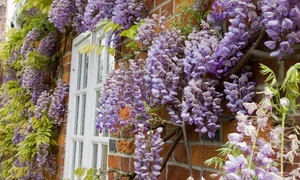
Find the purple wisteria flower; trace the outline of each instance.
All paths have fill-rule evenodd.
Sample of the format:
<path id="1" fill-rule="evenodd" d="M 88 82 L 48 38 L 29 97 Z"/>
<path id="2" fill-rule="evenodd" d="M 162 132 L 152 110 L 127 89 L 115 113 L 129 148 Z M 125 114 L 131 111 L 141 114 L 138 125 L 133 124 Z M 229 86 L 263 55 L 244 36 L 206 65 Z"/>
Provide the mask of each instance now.
<path id="1" fill-rule="evenodd" d="M 40 34 L 37 29 L 32 29 L 32 30 L 28 32 L 25 38 L 21 48 L 20 52 L 23 56 L 24 60 L 25 59 L 28 53 L 32 51 L 33 51 L 35 42 L 38 38 L 40 35 Z"/>
<path id="2" fill-rule="evenodd" d="M 58 125 L 62 125 L 61 124 L 64 120 L 63 116 L 65 112 L 65 98 L 68 94 L 68 87 L 67 83 L 66 83 L 61 80 L 59 80 L 53 94 L 51 98 L 51 101 L 48 113 L 48 116 L 53 119 L 54 119 L 54 124 Z"/>
<path id="3" fill-rule="evenodd" d="M 254 82 L 249 81 L 249 80 L 252 75 L 252 73 L 248 71 L 245 71 L 249 68 L 244 68 L 246 69 L 241 73 L 240 77 L 239 77 L 235 75 L 231 75 L 232 82 L 224 82 L 224 88 L 225 86 L 224 93 L 226 94 L 226 98 L 229 102 L 225 105 L 230 109 L 231 112 L 235 113 L 239 111 L 246 112 L 243 103 L 250 103 L 255 95 L 255 91 L 254 93 L 256 83 Z"/>
<path id="4" fill-rule="evenodd" d="M 300 23 L 298 20 L 300 16 L 300 3 L 297 1 L 283 1 L 276 0 L 272 1 L 262 1 L 261 12 L 262 10 L 262 18 L 261 24 L 266 27 L 266 31 L 270 39 L 265 42 L 265 46 L 272 50 L 271 56 L 277 56 L 281 60 L 283 53 L 293 54 L 294 52 L 292 45 L 300 42 L 300 31 L 299 26 L 300 28 Z"/>
<path id="5" fill-rule="evenodd" d="M 150 95 L 150 91 L 146 90 L 146 83 L 144 77 L 146 73 L 144 69 L 145 63 L 143 59 L 136 60 L 138 61 L 129 60 L 129 64 L 124 63 L 120 63 L 120 68 L 110 74 L 107 78 L 99 101 L 100 105 L 99 109 L 97 109 L 98 113 L 97 122 L 97 128 L 101 130 L 109 128 L 111 132 L 115 132 L 119 129 L 115 129 L 116 125 L 122 124 L 120 125 L 134 124 L 133 121 L 136 120 L 136 122 L 144 122 L 150 118 L 144 104 L 145 103 L 149 104 Z M 120 109 L 125 108 L 126 105 L 130 110 L 129 120 L 119 118 Z"/>
<path id="6" fill-rule="evenodd" d="M 85 30 L 94 30 L 96 26 L 100 19 L 108 19 L 112 18 L 113 14 L 112 14 L 115 4 L 115 0 L 89 0 L 85 9 L 83 20 L 84 31 Z"/>
<path id="7" fill-rule="evenodd" d="M 138 130 L 137 134 L 135 136 L 135 143 L 136 147 L 135 152 L 135 157 L 136 161 L 134 162 L 135 172 L 136 173 L 138 178 L 140 179 L 155 180 L 160 175 L 160 171 L 161 167 L 160 165 L 163 159 L 160 155 L 161 150 L 164 143 L 160 136 L 161 131 L 162 133 L 162 129 L 160 126 L 158 129 L 149 131 L 145 128 L 143 124 L 139 124 L 137 128 Z M 147 135 L 146 133 L 147 130 Z"/>
<path id="8" fill-rule="evenodd" d="M 114 22 L 122 26 L 125 30 L 130 28 L 131 26 L 140 21 L 140 19 L 146 16 L 147 12 L 147 8 L 142 0 L 116 0 L 114 8 L 112 14 L 113 14 L 112 18 L 113 22 Z"/>
<path id="9" fill-rule="evenodd" d="M 64 32 L 66 27 L 67 26 L 71 23 L 72 19 L 73 16 L 76 10 L 75 6 L 75 2 L 71 0 L 54 0 L 51 5 L 50 9 L 48 13 L 49 21 L 53 23 L 56 28 L 61 32 Z"/>
<path id="10" fill-rule="evenodd" d="M 41 54 L 47 56 L 47 57 L 51 57 L 56 51 L 57 43 L 58 39 L 58 35 L 57 32 L 51 32 L 47 34 L 47 36 L 42 39 L 39 45 L 38 50 Z"/>
<path id="11" fill-rule="evenodd" d="M 209 72 L 214 73 L 216 77 L 220 78 L 224 75 L 226 75 L 229 71 L 244 55 L 242 51 L 246 46 L 251 35 L 249 30 L 256 31 L 262 28 L 259 26 L 260 16 L 257 15 L 256 11 L 257 7 L 250 0 L 242 1 L 233 1 L 217 0 L 213 6 L 213 10 L 212 16 L 216 18 L 216 20 L 220 19 L 229 18 L 230 25 L 228 28 L 228 33 L 227 31 L 219 44 L 215 49 L 209 61 L 207 66 Z M 246 25 L 250 24 L 250 28 Z"/>
<path id="12" fill-rule="evenodd" d="M 49 93 L 46 91 L 44 91 L 44 93 L 43 91 L 37 100 L 35 107 L 35 109 L 34 114 L 37 119 L 40 119 L 45 112 L 47 112 L 50 102 L 51 97 Z"/>

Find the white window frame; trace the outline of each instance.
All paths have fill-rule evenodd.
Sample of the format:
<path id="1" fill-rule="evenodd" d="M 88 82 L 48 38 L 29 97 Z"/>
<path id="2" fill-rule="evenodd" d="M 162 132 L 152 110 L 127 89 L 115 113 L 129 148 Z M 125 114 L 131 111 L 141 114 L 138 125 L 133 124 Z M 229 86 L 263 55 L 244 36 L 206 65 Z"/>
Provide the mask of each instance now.
<path id="1" fill-rule="evenodd" d="M 74 174 L 74 170 L 79 167 L 78 151 L 79 149 L 79 142 L 83 142 L 82 151 L 81 167 L 91 168 L 96 158 L 97 168 L 102 167 L 101 163 L 105 163 L 107 169 L 108 157 L 105 158 L 106 162 L 102 161 L 102 147 L 105 146 L 106 154 L 108 154 L 108 149 L 109 137 L 108 133 L 95 135 L 96 109 L 98 106 L 97 92 L 99 92 L 103 85 L 103 83 L 108 72 L 114 68 L 113 57 L 104 49 L 101 53 L 101 60 L 99 60 L 99 56 L 94 49 L 89 55 L 88 65 L 87 82 L 86 88 L 81 88 L 78 90 L 77 84 L 78 80 L 79 62 L 79 58 L 80 54 L 78 50 L 87 43 L 91 45 L 97 43 L 98 45 L 101 39 L 102 46 L 105 42 L 105 37 L 101 27 L 98 27 L 95 31 L 83 33 L 74 39 L 72 45 L 72 56 L 70 76 L 70 81 L 69 102 L 68 107 L 67 130 L 65 142 L 66 146 L 65 149 L 64 172 L 63 178 L 78 179 Z M 81 135 L 80 128 L 77 127 L 78 131 L 75 136 L 74 128 L 77 116 L 77 126 L 80 125 L 82 114 L 81 108 L 83 107 L 82 98 L 85 93 L 86 96 L 84 126 L 84 136 Z M 102 61 L 103 72 L 102 73 L 102 82 L 98 83 L 98 63 Z M 97 158 L 93 157 L 93 145 L 98 143 L 97 154 Z M 77 140 L 76 158 L 74 162 L 74 152 L 73 142 Z M 79 112 L 76 111 L 77 97 L 79 97 Z M 84 67 L 81 67 L 81 75 L 84 74 Z M 80 84 L 83 84 L 83 75 L 82 75 Z M 85 58 L 85 53 L 81 55 Z M 83 65 L 84 63 L 84 58 L 83 59 Z M 75 165 L 72 164 L 75 162 Z"/>

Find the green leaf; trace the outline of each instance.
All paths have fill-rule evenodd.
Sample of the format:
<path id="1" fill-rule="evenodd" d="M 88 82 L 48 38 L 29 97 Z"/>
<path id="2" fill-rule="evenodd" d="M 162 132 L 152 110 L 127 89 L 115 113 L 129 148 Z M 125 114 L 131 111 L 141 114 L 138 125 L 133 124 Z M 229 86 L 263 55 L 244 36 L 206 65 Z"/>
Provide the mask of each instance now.
<path id="1" fill-rule="evenodd" d="M 96 55 L 99 56 L 103 50 L 105 46 L 103 45 L 99 46 L 96 48 Z"/>
<path id="2" fill-rule="evenodd" d="M 107 51 L 110 55 L 114 56 L 115 50 L 114 48 L 106 47 Z"/>
<path id="3" fill-rule="evenodd" d="M 97 44 L 94 44 L 88 49 L 87 54 L 89 54 L 96 48 Z"/>
<path id="4" fill-rule="evenodd" d="M 78 51 L 78 52 L 83 54 L 84 53 L 88 52 L 90 48 L 90 43 L 87 43 L 83 45 Z"/>

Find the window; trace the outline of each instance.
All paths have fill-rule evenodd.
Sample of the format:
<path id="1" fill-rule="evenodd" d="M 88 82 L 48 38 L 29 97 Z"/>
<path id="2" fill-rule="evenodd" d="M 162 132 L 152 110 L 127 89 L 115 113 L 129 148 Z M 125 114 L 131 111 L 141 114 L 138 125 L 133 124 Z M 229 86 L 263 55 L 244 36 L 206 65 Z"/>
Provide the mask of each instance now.
<path id="1" fill-rule="evenodd" d="M 98 55 L 95 50 L 89 54 L 85 53 L 79 53 L 78 50 L 88 43 L 93 44 L 104 45 L 105 39 L 100 29 L 99 29 L 91 33 L 86 33 L 81 35 L 74 39 L 73 43 L 70 82 L 69 107 L 67 125 L 66 147 L 65 156 L 64 178 L 76 179 L 73 172 L 79 167 L 94 168 L 100 168 L 103 170 L 107 170 L 107 166 L 108 144 L 109 140 L 108 133 L 99 133 L 95 126 L 96 116 L 97 114 L 96 109 L 98 105 L 98 100 L 101 95 L 100 93 L 103 83 L 108 72 L 111 71 L 114 65 L 112 56 L 104 50 Z"/>

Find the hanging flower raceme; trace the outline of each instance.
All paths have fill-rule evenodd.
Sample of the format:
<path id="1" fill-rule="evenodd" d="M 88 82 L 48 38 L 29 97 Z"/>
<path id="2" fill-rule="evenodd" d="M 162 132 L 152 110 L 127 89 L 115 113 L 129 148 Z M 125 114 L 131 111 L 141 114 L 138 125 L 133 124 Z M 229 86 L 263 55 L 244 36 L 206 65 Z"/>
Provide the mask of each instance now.
<path id="1" fill-rule="evenodd" d="M 298 20 L 300 17 L 300 3 L 294 0 L 290 1 L 283 1 L 276 0 L 272 1 L 262 1 L 262 7 L 261 5 L 262 15 L 263 18 L 261 22 L 266 28 L 266 32 L 271 40 L 266 41 L 265 44 L 269 49 L 273 51 L 270 55 L 273 56 L 277 56 L 279 60 L 282 58 L 282 54 L 285 53 L 289 54 L 293 54 L 294 52 L 292 45 L 300 42 L 299 37 L 300 27 L 300 23 Z M 282 37 L 286 37 L 283 40 Z"/>
<path id="2" fill-rule="evenodd" d="M 49 32 L 47 36 L 42 39 L 39 45 L 38 50 L 41 54 L 45 56 L 50 57 L 55 54 L 57 45 L 58 35 L 56 32 Z"/>
<path id="3" fill-rule="evenodd" d="M 85 7 L 87 6 L 88 2 L 88 0 L 75 0 L 75 4 L 76 10 L 77 10 L 75 15 L 73 24 L 71 25 L 76 29 L 74 30 L 78 33 L 82 33 L 86 31 L 86 30 L 83 26 L 84 15 L 85 11 Z"/>
<path id="4" fill-rule="evenodd" d="M 253 73 L 245 71 L 248 69 L 248 71 L 250 67 L 246 67 L 248 68 L 244 68 L 244 72 L 241 73 L 240 77 L 239 77 L 235 75 L 231 75 L 232 82 L 224 82 L 224 86 L 225 88 L 224 93 L 226 94 L 226 98 L 229 102 L 225 105 L 229 108 L 231 112 L 235 113 L 239 111 L 246 112 L 243 103 L 250 103 L 255 95 L 255 82 L 253 82 L 249 81 Z"/>
<path id="5" fill-rule="evenodd" d="M 160 165 L 163 159 L 160 155 L 161 150 L 164 143 L 160 136 L 161 131 L 162 133 L 162 129 L 160 126 L 158 129 L 154 130 L 148 130 L 148 128 L 145 128 L 143 124 L 138 124 L 137 130 L 138 129 L 137 133 L 135 136 L 135 143 L 136 147 L 135 152 L 135 156 L 136 162 L 134 162 L 135 169 L 135 173 L 136 173 L 138 178 L 140 179 L 151 180 L 155 180 L 160 175 L 160 171 L 161 167 Z"/>
<path id="6" fill-rule="evenodd" d="M 121 124 L 123 126 L 130 124 L 135 124 L 139 122 L 144 122 L 150 118 L 146 109 L 144 103 L 149 103 L 150 95 L 146 88 L 146 83 L 144 77 L 146 72 L 144 71 L 145 61 L 141 59 L 137 61 L 129 60 L 129 66 L 125 63 L 120 63 L 120 68 L 109 75 L 106 80 L 103 87 L 103 91 L 101 93 L 101 97 L 99 101 L 100 105 L 99 109 L 97 109 L 98 113 L 97 122 L 97 127 L 101 130 L 108 128 L 111 132 L 115 132 L 118 130 L 117 125 Z M 122 119 L 119 117 L 120 109 L 124 108 L 127 106 L 130 110 L 129 119 Z"/>
<path id="7" fill-rule="evenodd" d="M 141 20 L 141 18 L 145 17 L 147 13 L 147 8 L 142 0 L 116 0 L 113 12 L 111 13 L 113 14 L 112 18 L 113 22 L 114 22 L 122 26 L 125 30 L 128 29 L 137 22 Z"/>
<path id="8" fill-rule="evenodd" d="M 84 30 L 94 30 L 96 26 L 100 19 L 111 19 L 113 15 L 112 13 L 114 8 L 115 2 L 115 0 L 89 0 L 85 9 L 83 20 Z"/>
<path id="9" fill-rule="evenodd" d="M 214 73 L 216 77 L 220 78 L 224 75 L 226 75 L 229 71 L 244 55 L 242 51 L 246 46 L 251 35 L 248 30 L 256 31 L 262 28 L 259 26 L 260 16 L 257 15 L 256 11 L 257 7 L 251 1 L 247 0 L 248 1 L 216 1 L 222 4 L 216 5 L 216 9 L 212 14 L 213 16 L 218 15 L 215 19 L 229 17 L 230 26 L 228 28 L 228 33 L 227 31 L 219 44 L 214 51 L 208 63 L 208 68 L 209 72 Z M 223 11 L 219 12 L 217 7 L 221 8 Z M 250 24 L 250 28 L 246 25 Z"/>
<path id="10" fill-rule="evenodd" d="M 26 55 L 30 52 L 32 52 L 34 48 L 35 42 L 38 38 L 40 35 L 40 34 L 37 29 L 32 29 L 32 30 L 28 32 L 25 38 L 21 48 L 20 52 L 23 56 L 24 59 L 26 59 Z"/>
<path id="11" fill-rule="evenodd" d="M 57 83 L 57 87 L 55 89 L 53 94 L 51 98 L 51 101 L 48 113 L 48 116 L 53 119 L 54 119 L 54 124 L 58 125 L 62 125 L 61 124 L 64 120 L 63 116 L 65 112 L 65 97 L 67 96 L 68 92 L 68 87 L 67 83 L 66 83 L 61 80 L 60 79 Z"/>
<path id="12" fill-rule="evenodd" d="M 66 27 L 71 23 L 73 15 L 74 15 L 75 11 L 76 10 L 74 1 L 70 0 L 54 0 L 51 5 L 50 9 L 48 13 L 49 21 L 53 23 L 56 28 L 61 32 L 64 32 Z"/>

